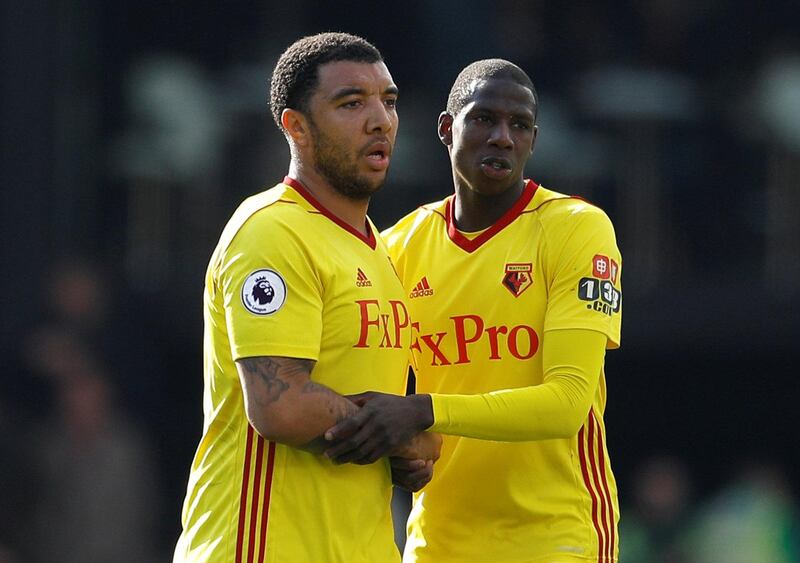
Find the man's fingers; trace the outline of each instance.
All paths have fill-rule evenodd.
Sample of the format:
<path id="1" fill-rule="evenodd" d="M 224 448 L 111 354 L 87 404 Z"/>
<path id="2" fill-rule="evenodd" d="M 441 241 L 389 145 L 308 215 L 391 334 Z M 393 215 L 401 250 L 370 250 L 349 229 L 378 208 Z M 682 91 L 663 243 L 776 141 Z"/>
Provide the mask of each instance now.
<path id="1" fill-rule="evenodd" d="M 405 476 L 405 480 L 408 482 L 413 483 L 425 481 L 426 483 L 432 477 L 432 473 L 429 469 L 424 469 L 419 471 L 413 472 Z"/>
<path id="2" fill-rule="evenodd" d="M 410 490 L 413 492 L 419 491 L 432 480 L 433 474 L 433 461 L 428 461 L 423 469 L 409 474 L 406 478 L 408 482 L 412 483 Z"/>
<path id="3" fill-rule="evenodd" d="M 348 462 L 364 456 L 365 444 L 372 436 L 372 432 L 368 426 L 363 426 L 350 436 L 338 441 L 325 451 L 325 455 L 335 463 L 339 464 Z"/>
<path id="4" fill-rule="evenodd" d="M 362 408 L 371 398 L 372 392 L 364 392 L 359 394 L 347 395 L 344 396 L 353 403 Z"/>
<path id="5" fill-rule="evenodd" d="M 373 435 L 369 435 L 358 446 L 347 451 L 339 455 L 332 455 L 331 458 L 336 464 L 352 463 L 364 465 L 373 463 L 385 454 L 381 440 Z"/>
<path id="6" fill-rule="evenodd" d="M 423 462 L 421 468 L 408 474 L 408 480 L 413 482 L 420 481 L 426 479 L 430 480 L 433 474 L 433 462 L 421 460 Z"/>
<path id="7" fill-rule="evenodd" d="M 409 459 L 394 457 L 390 457 L 390 463 L 392 470 L 392 480 L 394 484 L 408 491 L 415 492 L 421 489 L 430 482 L 433 476 L 433 462 L 429 460 L 413 459 Z"/>
<path id="8" fill-rule="evenodd" d="M 426 461 L 421 459 L 410 459 L 398 457 L 390 457 L 390 464 L 393 470 L 408 472 L 418 471 L 426 467 Z"/>
<path id="9" fill-rule="evenodd" d="M 372 413 L 362 410 L 352 416 L 338 423 L 326 431 L 324 436 L 327 441 L 331 441 L 348 438 L 352 437 L 364 424 L 370 417 Z"/>

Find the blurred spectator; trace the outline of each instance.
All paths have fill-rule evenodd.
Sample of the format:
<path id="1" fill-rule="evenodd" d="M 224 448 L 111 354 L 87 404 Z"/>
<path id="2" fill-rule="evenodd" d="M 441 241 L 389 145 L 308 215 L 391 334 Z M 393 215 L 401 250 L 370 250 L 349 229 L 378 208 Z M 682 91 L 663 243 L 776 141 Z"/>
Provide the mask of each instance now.
<path id="1" fill-rule="evenodd" d="M 77 429 L 92 445 L 84 460 L 74 456 L 75 464 L 94 468 L 94 455 L 110 456 L 108 464 L 144 448 L 143 478 L 155 481 L 153 487 L 179 499 L 184 485 L 181 478 L 180 491 L 174 491 L 169 479 L 175 472 L 170 464 L 184 466 L 185 460 L 176 455 L 173 441 L 180 433 L 163 432 L 177 408 L 170 410 L 167 406 L 169 380 L 162 350 L 152 338 L 154 331 L 149 326 L 148 309 L 137 302 L 122 283 L 106 269 L 88 259 L 68 257 L 60 259 L 42 279 L 41 302 L 44 307 L 40 320 L 21 345 L 23 364 L 19 370 L 40 377 L 26 377 L 11 390 L 19 393 L 31 427 L 57 416 L 74 416 L 76 424 L 81 422 L 81 409 L 99 411 L 97 435 L 88 436 L 89 428 Z M 165 504 L 148 502 L 148 517 L 161 528 L 156 530 L 161 544 L 174 542 L 173 521 L 164 517 Z M 88 392 L 90 404 L 71 405 L 78 390 Z M 104 443 L 113 435 L 123 443 L 119 451 Z M 40 449 L 39 440 L 49 435 L 45 433 L 33 439 L 33 447 Z M 65 457 L 76 452 L 53 452 L 53 456 Z M 123 471 L 118 482 L 123 484 L 127 478 Z M 113 416 L 106 416 L 106 409 L 113 409 Z M 113 473 L 96 477 L 112 479 Z M 49 486 L 43 486 L 43 493 L 49 492 Z M 22 456 L 27 462 L 30 456 Z"/>
<path id="2" fill-rule="evenodd" d="M 165 414 L 165 400 L 163 391 L 165 370 L 159 352 L 146 327 L 147 311 L 133 302 L 122 284 L 117 281 L 102 267 L 87 258 L 62 258 L 44 278 L 42 290 L 46 297 L 47 310 L 42 324 L 34 330 L 28 343 L 28 351 L 33 362 L 58 363 L 63 353 L 74 353 L 74 346 L 64 342 L 66 335 L 71 334 L 91 345 L 104 363 L 114 367 L 109 374 L 120 393 L 120 406 L 146 426 L 145 430 L 155 435 L 161 430 L 159 424 Z M 40 367 L 51 369 L 63 369 L 53 365 Z"/>
<path id="3" fill-rule="evenodd" d="M 710 500 L 700 512 L 687 545 L 687 552 L 692 556 L 682 560 L 688 563 L 797 563 L 800 559 L 800 523 L 797 506 L 789 488 L 786 476 L 781 467 L 769 463 L 759 462 L 746 467 L 732 484 Z"/>
<path id="4" fill-rule="evenodd" d="M 680 544 L 685 533 L 687 520 L 691 506 L 691 484 L 687 469 L 682 461 L 670 456 L 658 456 L 645 461 L 635 472 L 633 486 L 633 505 L 623 508 L 620 524 L 620 560 L 626 563 L 685 563 L 686 559 Z"/>
<path id="5" fill-rule="evenodd" d="M 155 543 L 154 518 L 159 515 L 155 468 L 152 462 L 153 452 L 146 438 L 115 405 L 113 384 L 99 358 L 77 335 L 62 327 L 51 326 L 39 332 L 33 340 L 29 358 L 35 371 L 47 378 L 55 391 L 55 412 L 44 413 L 41 431 L 32 442 L 33 455 L 32 465 L 40 476 L 34 503 L 35 511 L 28 549 L 36 562 L 75 562 L 118 563 L 152 561 Z"/>

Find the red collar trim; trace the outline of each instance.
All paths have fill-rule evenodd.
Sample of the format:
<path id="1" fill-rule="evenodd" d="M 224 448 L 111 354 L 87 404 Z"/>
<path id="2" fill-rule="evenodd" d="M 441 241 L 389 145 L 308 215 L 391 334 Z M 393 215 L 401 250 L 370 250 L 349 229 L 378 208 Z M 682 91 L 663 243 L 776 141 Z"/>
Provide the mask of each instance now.
<path id="1" fill-rule="evenodd" d="M 283 183 L 291 187 L 296 191 L 323 215 L 328 218 L 342 228 L 358 238 L 374 250 L 377 244 L 376 237 L 369 222 L 365 218 L 365 225 L 367 232 L 366 236 L 345 222 L 321 204 L 308 190 L 302 183 L 293 178 L 287 176 L 283 178 Z"/>
<path id="2" fill-rule="evenodd" d="M 445 219 L 447 227 L 447 233 L 452 242 L 467 252 L 471 253 L 477 249 L 511 223 L 518 217 L 530 202 L 539 186 L 531 180 L 526 180 L 525 186 L 521 195 L 515 204 L 495 223 L 479 235 L 473 239 L 466 238 L 456 227 L 454 221 L 454 207 L 455 196 L 452 196 L 447 203 L 445 210 Z"/>

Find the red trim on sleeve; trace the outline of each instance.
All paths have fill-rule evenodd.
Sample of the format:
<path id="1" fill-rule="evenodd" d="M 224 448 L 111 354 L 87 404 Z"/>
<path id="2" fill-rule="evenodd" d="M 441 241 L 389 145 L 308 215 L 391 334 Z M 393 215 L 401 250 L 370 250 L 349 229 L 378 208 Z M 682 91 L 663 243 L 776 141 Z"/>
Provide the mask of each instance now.
<path id="1" fill-rule="evenodd" d="M 445 219 L 449 238 L 458 246 L 469 253 L 473 252 L 511 223 L 520 215 L 532 199 L 539 186 L 531 180 L 526 180 L 524 189 L 521 195 L 517 201 L 499 220 L 486 230 L 472 240 L 468 238 L 458 231 L 454 221 L 454 207 L 455 196 L 451 197 L 447 203 L 445 211 Z"/>
<path id="2" fill-rule="evenodd" d="M 293 178 L 287 176 L 283 178 L 283 183 L 291 187 L 296 191 L 322 214 L 342 228 L 358 238 L 374 250 L 377 243 L 376 237 L 368 221 L 365 218 L 365 225 L 367 232 L 366 236 L 345 222 L 321 204 L 308 190 L 302 183 Z"/>

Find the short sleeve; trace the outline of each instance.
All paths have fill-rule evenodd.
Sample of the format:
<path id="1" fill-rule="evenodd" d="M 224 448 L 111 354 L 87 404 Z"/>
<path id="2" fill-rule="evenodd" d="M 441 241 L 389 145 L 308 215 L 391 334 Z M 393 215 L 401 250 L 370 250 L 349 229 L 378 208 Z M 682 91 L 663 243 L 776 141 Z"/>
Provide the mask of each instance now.
<path id="1" fill-rule="evenodd" d="M 244 223 L 222 254 L 219 266 L 218 284 L 223 296 L 223 302 L 232 355 L 234 359 L 259 356 L 276 356 L 317 359 L 319 355 L 322 330 L 322 286 L 319 278 L 318 265 L 311 258 L 309 249 L 289 226 L 265 210 L 256 213 Z"/>
<path id="2" fill-rule="evenodd" d="M 546 244 L 546 271 L 548 287 L 548 301 L 544 327 L 545 331 L 563 329 L 586 329 L 599 331 L 607 336 L 607 348 L 616 348 L 620 346 L 621 332 L 622 294 L 621 287 L 622 260 L 616 241 L 612 223 L 603 211 L 581 201 L 576 201 L 567 205 L 564 213 L 554 214 L 545 226 Z"/>

